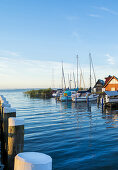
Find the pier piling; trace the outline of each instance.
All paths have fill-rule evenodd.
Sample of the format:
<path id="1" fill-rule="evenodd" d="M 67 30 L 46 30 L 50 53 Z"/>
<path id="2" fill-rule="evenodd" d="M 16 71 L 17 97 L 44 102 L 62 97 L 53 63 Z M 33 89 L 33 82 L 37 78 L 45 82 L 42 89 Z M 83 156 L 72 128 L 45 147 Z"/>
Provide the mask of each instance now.
<path id="1" fill-rule="evenodd" d="M 25 170 L 52 170 L 52 158 L 49 156 L 45 154 L 36 152 L 26 152 L 22 153 L 18 153 L 20 154 L 16 155 L 15 160 L 14 170 L 22 170 L 20 169 Z"/>
<path id="2" fill-rule="evenodd" d="M 8 107 L 4 107 L 3 109 L 2 118 L 2 124 L 1 128 L 2 126 L 1 137 L 1 156 L 2 162 L 3 164 L 7 164 L 8 159 L 7 158 L 8 143 L 8 118 L 11 117 L 16 117 L 16 109 Z"/>
<path id="3" fill-rule="evenodd" d="M 10 117 L 8 121 L 8 166 L 10 170 L 14 170 L 14 159 L 17 154 L 23 152 L 24 142 L 24 119 L 20 118 L 18 118 Z"/>
<path id="4" fill-rule="evenodd" d="M 8 103 L 8 102 L 5 97 L 1 95 L 0 98 L 0 119 L 1 129 L 0 127 L 1 133 L 1 161 L 5 166 L 4 168 L 8 170 L 52 170 L 52 158 L 49 156 L 45 154 L 36 152 L 23 152 L 24 144 L 24 119 L 16 117 L 16 109 L 10 107 L 12 106 Z"/>

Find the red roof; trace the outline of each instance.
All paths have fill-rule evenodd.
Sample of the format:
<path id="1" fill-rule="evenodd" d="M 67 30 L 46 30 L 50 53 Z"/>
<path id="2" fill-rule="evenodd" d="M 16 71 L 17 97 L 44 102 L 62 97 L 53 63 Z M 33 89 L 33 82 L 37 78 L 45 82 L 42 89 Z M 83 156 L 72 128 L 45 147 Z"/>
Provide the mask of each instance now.
<path id="1" fill-rule="evenodd" d="M 114 76 L 113 76 L 106 82 L 105 83 L 105 84 L 103 88 L 104 88 L 109 84 L 111 80 L 115 78 L 118 82 L 118 78 Z"/>

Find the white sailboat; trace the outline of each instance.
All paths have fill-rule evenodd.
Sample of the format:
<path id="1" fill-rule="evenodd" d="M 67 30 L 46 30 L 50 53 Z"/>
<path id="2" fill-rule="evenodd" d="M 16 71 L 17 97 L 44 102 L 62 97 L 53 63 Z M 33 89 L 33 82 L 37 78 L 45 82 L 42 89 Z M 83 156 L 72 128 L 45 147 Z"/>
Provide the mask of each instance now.
<path id="1" fill-rule="evenodd" d="M 92 101 L 96 101 L 98 96 L 99 95 L 93 94 L 91 94 L 91 65 L 93 68 L 92 57 L 91 59 L 91 55 L 89 52 L 90 64 L 90 87 L 88 91 L 78 91 L 78 92 L 72 99 L 73 102 L 83 102 Z M 94 77 L 95 77 L 95 73 L 94 72 Z M 94 67 L 93 70 L 94 71 Z"/>
<path id="2" fill-rule="evenodd" d="M 96 101 L 98 96 L 99 95 L 88 93 L 90 92 L 86 92 L 84 93 L 77 93 L 76 96 L 75 95 L 72 99 L 73 102 L 83 102 L 92 101 Z"/>

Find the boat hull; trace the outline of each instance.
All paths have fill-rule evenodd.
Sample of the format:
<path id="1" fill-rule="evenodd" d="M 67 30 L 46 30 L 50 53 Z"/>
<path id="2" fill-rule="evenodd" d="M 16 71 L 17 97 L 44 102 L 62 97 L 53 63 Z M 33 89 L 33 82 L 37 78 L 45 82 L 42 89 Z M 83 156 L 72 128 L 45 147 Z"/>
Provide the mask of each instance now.
<path id="1" fill-rule="evenodd" d="M 62 96 L 61 99 L 62 102 L 71 101 L 72 101 L 72 97 L 66 96 Z"/>
<path id="2" fill-rule="evenodd" d="M 97 97 L 94 97 L 92 98 L 93 97 L 89 98 L 91 97 L 85 98 L 87 97 L 83 98 L 85 97 L 80 97 L 72 99 L 73 102 L 86 102 L 97 101 Z"/>

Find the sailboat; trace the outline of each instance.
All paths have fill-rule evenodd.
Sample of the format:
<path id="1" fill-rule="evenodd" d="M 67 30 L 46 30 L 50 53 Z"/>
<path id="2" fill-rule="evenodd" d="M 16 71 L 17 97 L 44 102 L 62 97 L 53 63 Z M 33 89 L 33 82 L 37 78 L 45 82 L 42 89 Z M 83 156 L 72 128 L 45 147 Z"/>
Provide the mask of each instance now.
<path id="1" fill-rule="evenodd" d="M 72 97 L 76 95 L 78 88 L 77 89 L 75 85 L 75 89 L 71 89 L 71 80 L 72 82 L 71 77 L 71 73 L 70 76 L 68 74 L 68 80 L 69 86 L 67 90 L 66 87 L 64 72 L 63 67 L 62 68 L 62 86 L 64 81 L 65 86 L 65 90 L 61 96 L 60 97 L 60 101 L 64 102 L 71 101 L 72 101 Z M 75 84 L 75 78 L 73 73 L 74 81 Z"/>
<path id="2" fill-rule="evenodd" d="M 78 91 L 74 97 L 72 99 L 73 102 L 83 102 L 92 101 L 96 101 L 98 96 L 95 94 L 91 94 L 91 65 L 93 68 L 93 72 L 94 70 L 94 69 L 92 61 L 91 55 L 89 52 L 90 66 L 90 88 L 86 91 Z M 95 74 L 94 72 L 94 76 L 95 78 Z M 95 80 L 96 82 L 96 77 Z"/>

